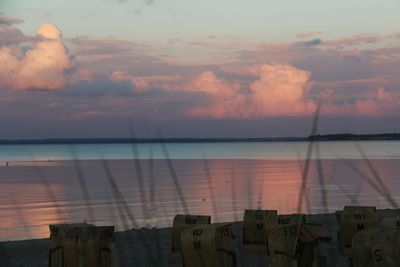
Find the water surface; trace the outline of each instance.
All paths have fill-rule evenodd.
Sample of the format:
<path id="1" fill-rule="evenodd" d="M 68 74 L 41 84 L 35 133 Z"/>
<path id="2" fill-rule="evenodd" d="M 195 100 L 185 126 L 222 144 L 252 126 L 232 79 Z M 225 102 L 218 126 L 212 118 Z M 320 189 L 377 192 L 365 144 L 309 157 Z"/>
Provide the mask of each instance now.
<path id="1" fill-rule="evenodd" d="M 184 202 L 191 214 L 211 214 L 213 221 L 229 221 L 242 219 L 244 209 L 249 208 L 277 209 L 280 213 L 293 213 L 297 211 L 300 190 L 308 143 L 299 142 L 277 143 L 222 143 L 166 144 L 176 176 L 175 181 L 159 144 L 142 144 L 137 146 L 140 160 L 133 161 L 132 145 L 74 145 L 75 150 L 80 159 L 79 164 L 87 184 L 89 199 L 84 198 L 84 191 L 78 177 L 78 168 L 72 156 L 70 145 L 55 145 L 1 146 L 0 187 L 0 240 L 47 237 L 49 223 L 86 221 L 100 225 L 116 225 L 118 230 L 147 226 L 152 227 L 171 226 L 173 215 L 184 212 Z M 380 208 L 392 207 L 386 196 L 370 184 L 376 180 L 363 158 L 352 142 L 320 142 L 321 160 L 315 160 L 319 156 L 315 152 L 310 167 L 302 212 L 312 213 L 331 212 L 350 204 L 374 205 Z M 387 186 L 394 201 L 398 201 L 400 185 L 398 177 L 400 170 L 399 148 L 400 142 L 359 142 L 371 164 Z M 105 158 L 118 191 L 111 184 L 100 158 Z M 129 209 L 134 218 L 133 222 L 126 213 L 125 207 Z M 326 208 L 322 203 L 324 193 L 328 204 Z M 180 197 L 176 182 L 183 193 Z M 138 177 L 138 166 L 142 175 Z"/>

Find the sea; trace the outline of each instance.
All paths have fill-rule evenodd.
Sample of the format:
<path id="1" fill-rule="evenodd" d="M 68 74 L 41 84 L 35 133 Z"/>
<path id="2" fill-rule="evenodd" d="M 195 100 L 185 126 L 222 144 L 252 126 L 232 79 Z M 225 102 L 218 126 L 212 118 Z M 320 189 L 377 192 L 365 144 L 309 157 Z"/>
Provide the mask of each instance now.
<path id="1" fill-rule="evenodd" d="M 381 209 L 397 207 L 400 202 L 400 141 L 365 141 L 353 142 L 341 141 L 307 142 L 297 141 L 293 142 L 238 142 L 103 144 L 44 144 L 0 145 L 0 241 L 49 237 L 49 224 L 86 222 L 98 225 L 114 225 L 118 231 L 136 228 L 170 227 L 176 214 L 188 214 L 211 215 L 213 222 L 242 221 L 244 209 L 274 209 L 281 214 L 304 213 L 312 214 L 333 212 L 347 205 L 371 205 Z"/>

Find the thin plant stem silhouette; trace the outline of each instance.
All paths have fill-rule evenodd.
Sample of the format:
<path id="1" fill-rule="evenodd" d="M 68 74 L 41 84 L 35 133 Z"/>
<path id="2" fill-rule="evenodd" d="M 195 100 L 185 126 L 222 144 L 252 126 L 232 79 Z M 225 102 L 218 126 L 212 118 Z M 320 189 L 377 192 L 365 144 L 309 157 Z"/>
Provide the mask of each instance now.
<path id="1" fill-rule="evenodd" d="M 251 209 L 253 208 L 253 203 L 252 198 L 253 194 L 251 177 L 248 172 L 248 170 L 246 170 L 246 178 L 247 194 L 248 208 Z"/>
<path id="2" fill-rule="evenodd" d="M 149 187 L 149 195 L 150 209 L 151 210 L 147 209 L 148 215 L 150 220 L 153 220 L 154 214 L 153 210 L 155 209 L 155 191 L 154 170 L 153 148 L 152 144 L 151 146 L 150 144 L 149 153 L 148 169 Z M 160 236 L 157 228 L 154 228 L 153 231 L 154 236 L 156 253 L 158 261 L 161 266 L 164 266 L 164 263 L 161 245 L 161 238 Z M 148 203 L 144 203 L 145 205 Z"/>
<path id="3" fill-rule="evenodd" d="M 119 205 L 122 205 L 123 211 L 127 214 L 132 226 L 135 228 L 139 228 L 139 225 L 131 212 L 127 203 L 125 199 L 121 193 L 115 181 L 115 179 L 108 164 L 106 160 L 102 159 L 101 162 L 107 178 L 113 192 L 114 196 L 114 197 Z"/>
<path id="4" fill-rule="evenodd" d="M 354 192 L 349 192 L 335 179 L 336 169 L 336 163 L 333 168 L 332 173 L 328 176 L 327 180 L 338 188 L 342 194 L 344 194 L 346 198 L 347 198 L 352 202 L 350 203 L 359 205 L 358 198 L 358 193 L 360 192 L 362 185 L 362 181 L 360 182 L 358 187 L 357 188 Z"/>
<path id="5" fill-rule="evenodd" d="M 359 175 L 359 176 L 362 180 L 366 182 L 380 195 L 384 198 L 386 199 L 386 201 L 394 207 L 391 196 L 386 192 L 383 192 L 381 187 L 377 184 L 376 185 L 375 181 L 370 178 L 369 177 L 368 175 L 360 170 L 352 164 L 344 160 L 341 161 L 346 164 L 349 168 Z"/>
<path id="6" fill-rule="evenodd" d="M 70 152 L 72 156 L 73 160 L 73 164 L 75 169 L 82 192 L 90 222 L 94 222 L 95 220 L 92 203 L 91 203 L 89 191 L 86 182 L 85 176 L 81 165 L 79 159 L 77 152 L 74 146 L 70 146 Z"/>
<path id="7" fill-rule="evenodd" d="M 399 207 L 395 199 L 392 197 L 390 192 L 377 171 L 373 166 L 372 164 L 366 155 L 364 151 L 360 145 L 356 142 L 355 144 L 357 149 L 362 156 L 365 163 L 380 187 L 382 191 L 385 195 L 388 201 L 394 208 L 398 209 Z"/>
<path id="8" fill-rule="evenodd" d="M 216 202 L 213 185 L 213 183 L 210 170 L 207 159 L 205 157 L 203 153 L 202 158 L 203 164 L 205 171 L 207 181 L 208 189 L 210 193 L 212 206 L 212 210 L 214 221 L 218 221 L 218 216 Z"/>
<path id="9" fill-rule="evenodd" d="M 237 201 L 236 183 L 236 179 L 235 174 L 233 168 L 231 168 L 231 197 L 233 212 L 234 216 L 234 220 L 235 222 L 239 220 L 238 219 L 236 211 L 238 210 Z"/>
<path id="10" fill-rule="evenodd" d="M 306 190 L 308 174 L 310 166 L 311 159 L 313 148 L 314 142 L 312 138 L 311 139 L 308 146 L 306 159 L 303 171 L 302 178 L 302 182 L 301 187 L 299 193 L 298 200 L 297 213 L 301 213 L 303 204 L 303 200 L 305 193 L 306 195 Z M 312 127 L 311 136 L 314 136 L 317 132 L 318 128 L 319 118 L 321 107 L 321 102 L 319 102 L 314 116 L 313 121 Z"/>
<path id="11" fill-rule="evenodd" d="M 185 197 L 181 187 L 174 167 L 169 155 L 167 148 L 165 144 L 162 140 L 162 137 L 161 132 L 158 132 L 159 139 L 162 141 L 160 142 L 168 168 L 174 183 L 174 185 L 178 194 L 178 196 L 184 212 L 188 215 L 189 211 Z"/>
<path id="12" fill-rule="evenodd" d="M 263 172 L 264 175 L 262 176 L 261 177 L 261 181 L 257 181 L 259 182 L 258 187 L 258 192 L 257 209 L 262 209 L 263 201 L 263 192 L 265 184 L 265 179 L 266 181 L 265 175 L 267 175 L 265 169 Z"/>
<path id="13" fill-rule="evenodd" d="M 316 142 L 315 149 L 316 149 L 317 161 L 317 166 L 319 182 L 321 190 L 321 200 L 323 208 L 323 213 L 328 213 L 328 202 L 326 186 L 325 181 L 325 177 L 324 173 L 323 164 L 321 158 L 320 143 L 318 142 Z"/>
<path id="14" fill-rule="evenodd" d="M 143 217 L 144 217 L 146 222 L 149 218 L 149 217 L 147 209 L 147 202 L 146 191 L 144 187 L 144 181 L 141 164 L 139 154 L 138 148 L 135 142 L 135 141 L 131 143 L 131 147 L 136 173 L 136 177 L 138 182 L 140 201 L 141 199 Z M 134 127 L 132 122 L 130 120 L 129 126 L 130 134 L 130 138 L 133 140 L 137 139 L 136 138 Z"/>
<path id="15" fill-rule="evenodd" d="M 65 221 L 66 216 L 64 212 L 59 203 L 59 201 L 50 184 L 47 179 L 44 175 L 40 168 L 37 165 L 29 150 L 28 154 L 29 153 L 33 166 L 34 171 L 40 182 L 43 186 L 45 190 L 48 197 L 49 197 L 53 204 L 56 210 L 56 212 L 58 216 L 58 220 L 61 222 Z"/>
<path id="16" fill-rule="evenodd" d="M 296 148 L 297 161 L 299 169 L 299 175 L 303 175 L 302 174 L 304 170 L 304 166 L 303 161 L 300 154 L 300 151 Z M 305 194 L 305 198 L 306 208 L 307 213 L 308 213 L 312 212 L 310 210 L 311 205 L 310 204 L 310 199 L 309 194 Z M 299 178 L 301 178 L 300 176 Z"/>
<path id="17" fill-rule="evenodd" d="M 154 146 L 150 145 L 149 152 L 149 162 L 148 167 L 149 187 L 149 198 L 151 210 L 150 215 L 151 218 L 153 218 L 154 213 L 152 212 L 155 208 L 155 192 L 154 173 L 154 164 L 153 151 L 153 147 Z"/>
<path id="18" fill-rule="evenodd" d="M 16 210 L 17 215 L 20 222 L 22 223 L 23 227 L 25 233 L 28 238 L 29 239 L 33 239 L 33 236 L 28 225 L 28 222 L 27 222 L 21 209 L 21 206 L 19 205 L 17 200 L 15 200 L 14 203 Z"/>
<path id="19" fill-rule="evenodd" d="M 126 201 L 120 191 L 116 183 L 111 170 L 106 160 L 102 159 L 101 161 L 112 190 L 114 192 L 114 196 L 118 203 L 121 204 L 123 210 L 126 214 L 134 228 L 139 228 L 139 226 L 135 218 L 130 210 L 128 205 Z M 138 233 L 139 241 L 142 242 L 146 252 L 145 255 L 149 254 L 148 260 L 149 258 L 152 263 L 154 267 L 156 263 L 154 256 L 148 242 L 143 234 L 139 229 L 137 232 Z"/>

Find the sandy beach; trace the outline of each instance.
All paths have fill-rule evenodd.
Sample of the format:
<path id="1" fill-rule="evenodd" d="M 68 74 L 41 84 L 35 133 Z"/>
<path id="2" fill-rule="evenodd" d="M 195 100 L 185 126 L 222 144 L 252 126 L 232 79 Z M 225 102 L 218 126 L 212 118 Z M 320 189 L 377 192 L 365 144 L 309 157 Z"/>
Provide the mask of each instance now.
<path id="1" fill-rule="evenodd" d="M 146 228 L 121 232 L 116 232 L 116 249 L 120 267 L 137 266 L 182 266 L 179 264 L 170 264 L 168 260 L 171 247 L 171 228 L 147 229 Z M 36 240 L 12 241 L 0 242 L 0 266 L 17 267 L 42 267 L 47 266 L 48 260 L 48 251 L 51 245 L 49 239 L 38 239 Z M 336 235 L 338 229 L 335 214 L 327 214 L 325 215 L 307 215 L 306 221 L 311 222 L 322 222 L 327 228 L 332 236 L 332 241 L 320 244 L 321 254 L 328 256 L 328 267 L 342 267 L 349 266 L 346 258 L 338 255 Z M 249 252 L 242 251 L 242 222 L 236 222 L 234 225 L 236 238 L 233 242 L 233 247 L 236 252 L 239 266 L 266 266 L 267 262 L 266 257 L 263 253 Z M 378 211 L 379 221 L 380 219 L 398 214 L 400 210 L 387 209 Z M 142 242 L 143 238 L 149 245 L 149 249 L 146 249 Z"/>

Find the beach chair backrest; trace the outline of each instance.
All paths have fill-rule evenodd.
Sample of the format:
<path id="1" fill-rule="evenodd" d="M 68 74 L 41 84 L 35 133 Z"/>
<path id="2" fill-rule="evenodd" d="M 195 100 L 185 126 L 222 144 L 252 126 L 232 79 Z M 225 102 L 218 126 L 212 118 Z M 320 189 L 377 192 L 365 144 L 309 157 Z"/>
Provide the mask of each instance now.
<path id="1" fill-rule="evenodd" d="M 233 225 L 229 223 L 218 224 L 200 225 L 184 230 L 181 235 L 181 246 L 183 265 L 185 267 L 232 267 L 236 266 L 236 253 L 234 253 L 231 247 L 231 243 L 234 238 Z"/>
<path id="2" fill-rule="evenodd" d="M 66 232 L 62 245 L 64 253 L 64 264 L 62 267 L 82 266 L 84 259 L 83 251 L 83 247 L 85 242 L 85 227 L 79 228 L 80 227 L 75 227 Z"/>
<path id="3" fill-rule="evenodd" d="M 51 224 L 49 225 L 50 235 L 50 239 L 55 246 L 60 245 L 62 244 L 66 234 L 67 233 L 71 230 L 77 228 L 81 228 L 94 227 L 94 225 L 83 223 L 78 223 L 74 224 Z"/>
<path id="4" fill-rule="evenodd" d="M 113 262 L 112 256 L 113 258 L 114 244 L 114 226 L 106 226 L 102 227 L 97 227 L 89 230 L 86 237 L 85 248 L 85 266 L 111 267 Z"/>
<path id="5" fill-rule="evenodd" d="M 301 224 L 296 223 L 294 224 L 288 224 L 278 227 L 271 231 L 269 235 L 268 244 L 268 249 L 272 258 L 272 262 L 274 267 L 297 267 L 297 250 L 299 239 L 300 230 Z"/>
<path id="6" fill-rule="evenodd" d="M 290 215 L 286 215 L 270 216 L 265 218 L 264 221 L 264 237 L 266 241 L 267 254 L 269 254 L 268 242 L 269 234 L 275 229 L 281 226 L 287 225 L 290 224 L 297 224 L 305 222 L 305 214 L 288 214 Z"/>
<path id="7" fill-rule="evenodd" d="M 90 267 L 110 267 L 115 266 L 114 244 L 115 240 L 114 235 L 114 226 L 106 226 L 98 227 L 91 225 L 75 225 L 63 225 L 57 229 L 62 229 L 62 231 L 58 231 L 52 232 L 53 247 L 50 251 L 49 256 L 49 266 L 54 267 L 77 267 L 81 266 Z M 57 227 L 53 227 L 50 228 L 54 231 Z"/>
<path id="8" fill-rule="evenodd" d="M 260 245 L 265 246 L 265 239 L 264 235 L 265 233 L 264 226 L 264 222 L 270 220 L 268 219 L 276 220 L 278 215 L 276 210 L 245 210 L 244 214 L 243 225 L 243 245 L 251 244 L 256 245 Z"/>
<path id="9" fill-rule="evenodd" d="M 336 213 L 337 221 L 339 225 L 338 240 L 339 251 L 345 256 L 351 256 L 351 250 L 353 237 L 355 233 L 372 228 L 377 227 L 378 224 L 376 212 L 376 208 L 371 206 L 345 206 L 343 211 L 337 211 Z"/>
<path id="10" fill-rule="evenodd" d="M 210 224 L 211 222 L 211 216 L 205 215 L 183 215 L 179 214 L 174 217 L 172 231 L 172 247 L 171 249 L 172 253 L 180 253 L 181 248 L 180 247 L 180 238 L 182 231 L 186 229 L 197 225 Z"/>
<path id="11" fill-rule="evenodd" d="M 354 235 L 352 247 L 352 257 L 353 267 L 389 267 L 400 266 L 400 229 L 382 229 L 375 228 L 358 232 Z"/>

